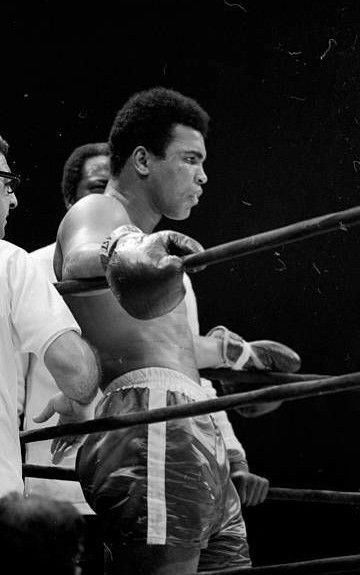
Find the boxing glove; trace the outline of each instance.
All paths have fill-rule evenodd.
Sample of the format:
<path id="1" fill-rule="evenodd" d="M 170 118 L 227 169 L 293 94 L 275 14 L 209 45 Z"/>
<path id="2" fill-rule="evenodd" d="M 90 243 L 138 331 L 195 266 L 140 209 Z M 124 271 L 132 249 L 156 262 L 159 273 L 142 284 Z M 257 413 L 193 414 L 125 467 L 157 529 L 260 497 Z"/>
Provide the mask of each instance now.
<path id="1" fill-rule="evenodd" d="M 131 225 L 123 225 L 114 230 L 110 236 L 103 241 L 100 252 L 100 258 L 110 287 L 121 305 L 129 314 L 138 319 L 145 320 L 165 315 L 174 309 L 183 300 L 185 293 L 185 288 L 183 282 L 183 269 L 182 256 L 203 251 L 202 246 L 190 237 L 174 231 L 161 231 L 150 234 L 144 234 L 138 227 Z"/>
<path id="2" fill-rule="evenodd" d="M 218 339 L 221 343 L 221 363 L 216 367 L 228 367 L 234 370 L 265 370 L 269 371 L 294 372 L 299 371 L 301 364 L 300 356 L 293 350 L 287 346 L 278 342 L 270 340 L 258 340 L 250 342 L 245 341 L 242 337 L 223 326 L 217 326 L 207 333 L 207 337 L 212 337 Z"/>
<path id="3" fill-rule="evenodd" d="M 259 340 L 250 342 L 246 342 L 242 337 L 223 326 L 217 326 L 208 332 L 207 336 L 217 338 L 221 344 L 221 363 L 216 367 L 228 367 L 234 370 L 243 370 L 254 371 L 258 370 L 267 371 L 279 371 L 291 373 L 299 370 L 301 365 L 301 360 L 299 356 L 295 351 L 281 343 L 270 340 Z M 244 417 L 257 417 L 276 410 L 282 403 L 282 401 L 268 402 L 260 403 L 234 408 Z"/>

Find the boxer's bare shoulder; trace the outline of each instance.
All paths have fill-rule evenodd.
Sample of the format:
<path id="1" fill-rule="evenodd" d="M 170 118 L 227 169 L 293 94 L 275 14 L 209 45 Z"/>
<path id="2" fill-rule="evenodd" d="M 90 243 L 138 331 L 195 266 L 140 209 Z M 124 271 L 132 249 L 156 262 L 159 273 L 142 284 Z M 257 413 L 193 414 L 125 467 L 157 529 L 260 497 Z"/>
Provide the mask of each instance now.
<path id="1" fill-rule="evenodd" d="M 123 205 L 114 197 L 107 195 L 93 194 L 83 198 L 71 207 L 62 220 L 59 227 L 57 237 L 57 244 L 54 261 L 55 274 L 59 280 L 90 277 L 104 274 L 98 258 L 93 259 L 92 252 L 98 252 L 99 246 L 103 240 L 112 230 L 120 225 L 131 223 L 128 215 Z M 92 265 L 87 264 L 92 259 Z"/>
<path id="2" fill-rule="evenodd" d="M 131 223 L 128 215 L 123 205 L 116 198 L 106 195 L 95 194 L 84 197 L 80 200 L 67 212 L 60 225 L 58 237 L 64 248 L 64 244 L 71 243 L 74 248 L 77 241 L 83 243 L 89 240 L 91 241 L 102 242 L 105 235 L 112 231 L 117 226 L 127 223 Z"/>

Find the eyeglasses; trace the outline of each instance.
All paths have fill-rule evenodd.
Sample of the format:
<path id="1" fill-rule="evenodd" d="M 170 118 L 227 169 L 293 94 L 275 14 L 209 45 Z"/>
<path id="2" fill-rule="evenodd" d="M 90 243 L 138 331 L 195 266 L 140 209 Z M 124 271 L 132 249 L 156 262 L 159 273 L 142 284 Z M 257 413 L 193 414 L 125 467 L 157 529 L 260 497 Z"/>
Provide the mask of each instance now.
<path id="1" fill-rule="evenodd" d="M 10 172 L 0 171 L 0 177 L 1 177 L 11 181 L 9 182 L 5 182 L 5 187 L 6 185 L 8 189 L 7 193 L 10 194 L 14 193 L 20 184 L 21 180 L 20 176 L 16 174 Z"/>

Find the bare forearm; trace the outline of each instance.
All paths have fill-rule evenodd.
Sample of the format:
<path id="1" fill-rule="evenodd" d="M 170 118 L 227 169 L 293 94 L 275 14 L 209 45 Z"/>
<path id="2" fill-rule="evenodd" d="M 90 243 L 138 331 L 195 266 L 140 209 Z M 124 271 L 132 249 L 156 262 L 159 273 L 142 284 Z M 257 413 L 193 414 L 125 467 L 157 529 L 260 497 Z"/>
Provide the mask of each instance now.
<path id="1" fill-rule="evenodd" d="M 44 357 L 45 364 L 54 378 L 56 383 L 61 391 L 69 398 L 83 404 L 88 404 L 93 400 L 98 390 L 99 383 L 101 378 L 101 372 L 98 360 L 96 354 L 85 340 L 83 340 L 76 332 L 66 332 L 58 337 L 48 348 Z"/>
<path id="2" fill-rule="evenodd" d="M 219 341 L 214 338 L 209 338 L 205 336 L 200 336 L 194 335 L 193 337 L 196 362 L 198 369 L 213 368 L 217 367 L 222 363 L 221 354 L 221 345 Z"/>

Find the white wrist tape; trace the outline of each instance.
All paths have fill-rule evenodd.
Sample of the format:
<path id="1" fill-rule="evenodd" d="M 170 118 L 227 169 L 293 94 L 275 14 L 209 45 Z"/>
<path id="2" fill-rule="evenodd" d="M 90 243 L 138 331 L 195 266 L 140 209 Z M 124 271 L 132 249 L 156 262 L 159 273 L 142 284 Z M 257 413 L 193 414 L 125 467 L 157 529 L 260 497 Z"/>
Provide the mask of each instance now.
<path id="1" fill-rule="evenodd" d="M 251 344 L 249 344 L 251 348 L 251 358 L 254 365 L 255 369 L 260 370 L 266 370 L 266 367 L 262 361 L 261 361 L 256 352 L 251 346 Z"/>
<path id="2" fill-rule="evenodd" d="M 234 370 L 241 370 L 252 354 L 251 345 L 242 338 L 242 337 L 223 326 L 217 326 L 205 334 L 209 337 L 212 337 L 221 341 L 221 355 L 222 363 L 218 367 L 229 367 Z"/>

